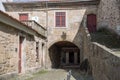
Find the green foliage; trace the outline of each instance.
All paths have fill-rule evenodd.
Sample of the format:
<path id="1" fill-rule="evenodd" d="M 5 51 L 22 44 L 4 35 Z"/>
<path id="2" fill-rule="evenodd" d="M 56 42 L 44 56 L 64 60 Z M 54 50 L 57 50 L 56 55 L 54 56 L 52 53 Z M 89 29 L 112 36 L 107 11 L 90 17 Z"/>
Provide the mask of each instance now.
<path id="1" fill-rule="evenodd" d="M 30 77 L 25 80 L 32 80 L 36 77 L 37 77 L 48 72 L 48 71 L 45 70 L 41 70 L 36 73 L 33 73 L 33 77 Z"/>
<path id="2" fill-rule="evenodd" d="M 111 31 L 112 33 L 113 31 L 106 28 L 101 28 L 96 32 L 99 32 L 106 35 L 112 35 Z"/>
<path id="3" fill-rule="evenodd" d="M 97 42 L 103 45 L 104 45 L 109 48 L 120 48 L 120 44 L 119 46 L 120 42 L 120 36 L 119 36 L 115 33 L 116 32 L 111 29 L 103 28 L 102 28 L 100 29 L 95 33 L 91 34 L 92 40 L 93 42 Z"/>
<path id="4" fill-rule="evenodd" d="M 38 75 L 47 73 L 49 71 L 43 70 L 42 70 L 38 72 L 33 74 L 34 75 Z"/>

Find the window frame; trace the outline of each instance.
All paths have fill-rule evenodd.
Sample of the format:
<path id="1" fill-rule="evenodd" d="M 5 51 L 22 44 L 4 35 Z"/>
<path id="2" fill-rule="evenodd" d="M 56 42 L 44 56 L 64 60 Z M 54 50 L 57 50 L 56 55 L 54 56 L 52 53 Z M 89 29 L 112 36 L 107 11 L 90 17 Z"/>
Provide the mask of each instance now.
<path id="1" fill-rule="evenodd" d="M 36 42 L 36 62 L 39 62 L 39 42 Z"/>
<path id="2" fill-rule="evenodd" d="M 22 21 L 26 21 L 26 20 L 20 20 L 20 15 L 27 15 L 27 20 L 29 19 L 29 14 L 27 13 L 19 13 L 19 20 Z"/>
<path id="3" fill-rule="evenodd" d="M 66 28 L 67 26 L 67 15 L 66 11 L 58 11 L 56 12 L 55 13 L 55 28 Z M 57 25 L 57 17 L 60 17 L 59 21 L 60 19 L 60 22 L 58 24 L 60 23 L 60 25 Z M 57 15 L 57 13 L 60 14 L 61 13 L 62 14 L 63 13 L 65 15 Z M 64 18 L 64 22 L 62 22 L 62 16 Z M 64 25 L 61 24 L 65 23 L 64 24 Z"/>

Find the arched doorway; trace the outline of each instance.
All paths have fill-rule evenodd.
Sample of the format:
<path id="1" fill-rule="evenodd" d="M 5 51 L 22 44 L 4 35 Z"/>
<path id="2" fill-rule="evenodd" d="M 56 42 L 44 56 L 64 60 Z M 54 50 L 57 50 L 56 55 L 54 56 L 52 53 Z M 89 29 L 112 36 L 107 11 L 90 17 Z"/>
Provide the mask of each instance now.
<path id="1" fill-rule="evenodd" d="M 88 14 L 87 17 L 87 27 L 90 33 L 96 32 L 96 15 L 94 14 Z"/>
<path id="2" fill-rule="evenodd" d="M 52 68 L 57 68 L 72 67 L 79 67 L 80 65 L 80 49 L 74 44 L 70 42 L 66 41 L 59 41 L 61 42 L 54 43 L 49 49 L 49 56 L 52 64 Z"/>

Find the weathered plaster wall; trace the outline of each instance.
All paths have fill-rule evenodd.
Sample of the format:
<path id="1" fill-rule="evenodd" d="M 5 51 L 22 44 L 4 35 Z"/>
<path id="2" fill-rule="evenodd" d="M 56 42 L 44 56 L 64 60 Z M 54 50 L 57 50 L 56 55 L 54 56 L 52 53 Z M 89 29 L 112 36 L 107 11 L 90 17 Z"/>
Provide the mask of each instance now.
<path id="1" fill-rule="evenodd" d="M 114 30 L 118 28 L 116 27 L 119 27 L 120 25 L 119 21 L 120 23 L 120 12 L 118 6 L 119 5 L 117 1 L 118 0 L 100 0 L 100 4 L 98 6 L 98 19 L 97 17 L 98 28 L 103 27 L 108 27 L 114 29 Z"/>

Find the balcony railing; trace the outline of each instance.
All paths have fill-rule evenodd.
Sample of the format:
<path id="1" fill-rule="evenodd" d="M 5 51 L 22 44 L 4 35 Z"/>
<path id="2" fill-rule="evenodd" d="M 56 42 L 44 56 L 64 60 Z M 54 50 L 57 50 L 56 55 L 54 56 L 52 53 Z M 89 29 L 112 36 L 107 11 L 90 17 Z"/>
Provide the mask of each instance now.
<path id="1" fill-rule="evenodd" d="M 35 21 L 33 20 L 26 20 L 24 21 L 20 21 L 23 23 L 35 30 L 40 34 L 45 37 L 46 37 L 46 29 L 39 24 Z"/>

